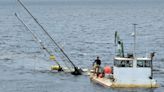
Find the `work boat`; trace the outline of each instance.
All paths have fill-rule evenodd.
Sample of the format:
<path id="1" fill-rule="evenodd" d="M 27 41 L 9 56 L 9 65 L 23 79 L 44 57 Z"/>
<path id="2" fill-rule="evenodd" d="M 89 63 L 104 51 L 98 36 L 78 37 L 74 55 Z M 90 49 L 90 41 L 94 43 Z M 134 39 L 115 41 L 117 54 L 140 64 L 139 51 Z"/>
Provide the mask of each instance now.
<path id="1" fill-rule="evenodd" d="M 104 86 L 109 87 L 139 87 L 152 88 L 157 87 L 159 86 L 156 81 L 156 80 L 151 77 L 151 71 L 152 73 L 151 66 L 151 62 L 152 62 L 151 58 L 146 58 L 148 57 L 142 58 L 124 57 L 115 57 L 114 60 L 114 66 L 113 66 L 111 74 L 109 72 L 109 76 L 108 74 L 104 74 L 104 77 L 98 76 L 93 73 L 90 74 L 90 79 Z"/>
<path id="2" fill-rule="evenodd" d="M 127 56 L 124 56 L 123 52 L 123 48 L 122 47 L 121 54 L 122 55 L 116 55 L 114 58 L 114 64 L 112 67 L 108 66 L 106 66 L 100 71 L 101 68 L 99 68 L 98 76 L 96 72 L 96 75 L 94 70 L 93 68 L 90 72 L 90 79 L 95 82 L 99 84 L 107 87 L 120 88 L 154 88 L 159 87 L 159 86 L 154 78 L 153 80 L 153 64 L 152 64 L 154 53 L 151 53 L 150 56 L 144 57 L 141 58 L 136 56 L 133 54 L 127 54 Z M 124 45 L 120 46 L 123 47 L 123 46 Z M 117 38 L 119 37 L 114 37 Z"/>

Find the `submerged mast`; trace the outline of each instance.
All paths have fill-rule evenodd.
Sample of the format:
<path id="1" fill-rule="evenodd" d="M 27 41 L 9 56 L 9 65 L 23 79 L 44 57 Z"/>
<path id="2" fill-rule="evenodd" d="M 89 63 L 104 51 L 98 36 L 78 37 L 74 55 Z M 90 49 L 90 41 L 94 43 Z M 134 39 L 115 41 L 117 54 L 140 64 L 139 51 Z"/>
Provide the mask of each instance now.
<path id="1" fill-rule="evenodd" d="M 63 71 L 62 67 L 60 65 L 55 59 L 55 57 L 44 45 L 41 40 L 37 38 L 37 37 L 28 27 L 18 16 L 15 12 L 16 19 L 17 18 L 24 26 L 33 36 L 36 42 L 38 42 L 40 45 L 41 49 L 45 50 L 50 56 L 50 57 L 54 57 L 54 59 L 50 59 L 52 60 L 56 62 L 56 63 L 59 67 L 58 71 Z"/>
<path id="2" fill-rule="evenodd" d="M 41 28 L 45 33 L 51 40 L 58 48 L 67 59 L 72 65 L 74 68 L 74 72 L 71 73 L 74 75 L 81 75 L 81 71 L 82 72 L 80 68 L 79 70 L 77 66 L 76 68 L 76 65 L 72 62 L 68 56 L 63 50 L 56 42 L 44 28 L 38 21 L 30 12 L 24 5 L 20 0 L 17 0 L 20 4 L 28 13 L 34 20 Z"/>

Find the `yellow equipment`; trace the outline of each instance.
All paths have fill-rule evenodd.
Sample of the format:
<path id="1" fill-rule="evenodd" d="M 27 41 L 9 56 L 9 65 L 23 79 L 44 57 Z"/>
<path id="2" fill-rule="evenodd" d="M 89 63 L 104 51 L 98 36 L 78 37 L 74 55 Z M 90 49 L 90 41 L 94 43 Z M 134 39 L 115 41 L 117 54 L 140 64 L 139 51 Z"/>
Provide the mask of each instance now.
<path id="1" fill-rule="evenodd" d="M 55 66 L 51 66 L 51 70 L 56 70 L 60 71 L 62 68 L 59 66 L 57 65 L 53 65 Z"/>
<path id="2" fill-rule="evenodd" d="M 55 56 L 54 55 L 50 55 L 49 59 L 50 57 L 50 60 L 56 60 Z"/>

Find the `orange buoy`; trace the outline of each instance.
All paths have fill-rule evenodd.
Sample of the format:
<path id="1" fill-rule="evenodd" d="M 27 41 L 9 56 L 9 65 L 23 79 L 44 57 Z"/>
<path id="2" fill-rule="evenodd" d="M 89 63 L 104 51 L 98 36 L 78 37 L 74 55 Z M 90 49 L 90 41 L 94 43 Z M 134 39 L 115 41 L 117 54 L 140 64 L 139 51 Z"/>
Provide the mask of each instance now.
<path id="1" fill-rule="evenodd" d="M 107 74 L 111 74 L 112 72 L 112 70 L 110 66 L 105 66 L 104 69 L 104 73 Z"/>

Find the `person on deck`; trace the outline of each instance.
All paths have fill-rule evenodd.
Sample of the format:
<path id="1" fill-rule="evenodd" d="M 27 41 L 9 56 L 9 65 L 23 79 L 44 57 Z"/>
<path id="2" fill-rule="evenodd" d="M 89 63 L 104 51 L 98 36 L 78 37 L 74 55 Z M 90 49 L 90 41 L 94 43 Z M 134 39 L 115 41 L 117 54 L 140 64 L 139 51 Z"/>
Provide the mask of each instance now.
<path id="1" fill-rule="evenodd" d="M 101 59 L 100 61 L 99 56 L 97 56 L 97 58 L 93 63 L 94 71 L 98 77 L 99 74 L 99 70 L 101 63 Z"/>

